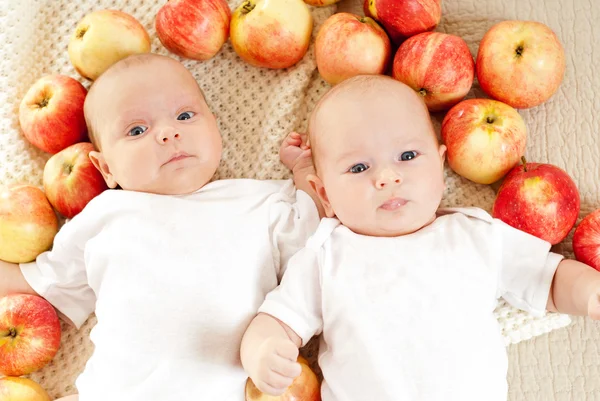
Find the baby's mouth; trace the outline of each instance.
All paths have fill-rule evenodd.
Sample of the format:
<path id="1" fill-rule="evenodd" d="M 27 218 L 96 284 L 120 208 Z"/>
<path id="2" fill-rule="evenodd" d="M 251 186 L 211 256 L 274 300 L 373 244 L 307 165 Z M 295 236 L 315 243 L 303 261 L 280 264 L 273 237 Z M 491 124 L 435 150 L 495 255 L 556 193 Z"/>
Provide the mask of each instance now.
<path id="1" fill-rule="evenodd" d="M 393 197 L 395 198 L 391 198 L 385 202 L 379 207 L 382 209 L 388 211 L 393 211 L 399 209 L 405 205 L 409 202 L 405 199 L 397 197 Z"/>

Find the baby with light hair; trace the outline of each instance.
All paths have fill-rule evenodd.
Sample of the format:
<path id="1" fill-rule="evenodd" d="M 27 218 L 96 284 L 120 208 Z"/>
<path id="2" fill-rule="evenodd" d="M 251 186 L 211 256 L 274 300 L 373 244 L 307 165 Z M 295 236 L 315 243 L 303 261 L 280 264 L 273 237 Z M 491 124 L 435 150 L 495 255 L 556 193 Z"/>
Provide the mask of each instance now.
<path id="1" fill-rule="evenodd" d="M 242 363 L 257 387 L 268 394 L 281 394 L 301 371 L 296 359 L 299 350 L 312 336 L 321 334 L 318 360 L 324 376 L 321 392 L 323 401 L 424 401 L 507 400 L 507 354 L 494 312 L 498 297 L 503 297 L 512 305 L 539 317 L 548 310 L 600 318 L 600 273 L 588 266 L 550 252 L 550 243 L 511 227 L 478 208 L 439 208 L 445 187 L 443 173 L 446 146 L 439 144 L 426 107 L 418 94 L 400 82 L 384 76 L 359 76 L 339 83 L 319 101 L 310 119 L 309 139 L 317 174 L 307 176 L 327 214 L 304 248 L 291 258 L 280 286 L 270 293 L 244 335 L 241 350 Z"/>

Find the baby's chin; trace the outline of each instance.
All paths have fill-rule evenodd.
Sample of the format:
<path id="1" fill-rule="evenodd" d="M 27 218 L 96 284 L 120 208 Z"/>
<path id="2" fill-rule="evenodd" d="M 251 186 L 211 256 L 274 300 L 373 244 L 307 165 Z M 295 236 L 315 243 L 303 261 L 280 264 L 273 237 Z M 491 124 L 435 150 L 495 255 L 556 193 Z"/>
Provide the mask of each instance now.
<path id="1" fill-rule="evenodd" d="M 380 224 L 363 225 L 365 226 L 355 225 L 351 227 L 347 226 L 349 229 L 357 234 L 375 237 L 397 237 L 412 234 L 431 224 L 435 219 L 435 215 L 432 215 L 431 218 L 424 218 L 415 220 L 411 220 L 399 218 L 393 219 L 389 219 L 383 222 L 377 222 Z"/>

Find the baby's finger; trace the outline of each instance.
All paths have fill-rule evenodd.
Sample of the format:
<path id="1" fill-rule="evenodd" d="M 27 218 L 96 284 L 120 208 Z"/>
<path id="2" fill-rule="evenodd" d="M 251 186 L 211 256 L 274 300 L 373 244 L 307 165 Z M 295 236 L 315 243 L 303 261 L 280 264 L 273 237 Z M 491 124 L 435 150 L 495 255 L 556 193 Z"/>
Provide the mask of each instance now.
<path id="1" fill-rule="evenodd" d="M 276 360 L 274 362 L 272 366 L 272 370 L 277 373 L 285 377 L 293 379 L 301 374 L 302 368 L 300 364 L 296 362 L 292 362 L 285 358 L 279 356 L 275 356 Z"/>
<path id="2" fill-rule="evenodd" d="M 285 377 L 271 370 L 265 378 L 264 383 L 269 386 L 276 391 L 280 391 L 280 394 L 291 385 L 294 379 L 293 378 Z"/>
<path id="3" fill-rule="evenodd" d="M 282 341 L 275 345 L 275 353 L 280 356 L 291 361 L 295 362 L 297 359 L 299 354 L 299 350 L 295 344 L 289 340 L 285 341 Z"/>
<path id="4" fill-rule="evenodd" d="M 590 299 L 588 303 L 588 314 L 591 319 L 596 320 L 600 320 L 600 294 L 594 294 Z"/>
<path id="5" fill-rule="evenodd" d="M 276 396 L 282 395 L 286 390 L 287 386 L 283 388 L 275 388 L 268 384 L 264 382 L 257 382 L 259 383 L 255 383 L 255 386 L 262 392 L 269 395 Z"/>

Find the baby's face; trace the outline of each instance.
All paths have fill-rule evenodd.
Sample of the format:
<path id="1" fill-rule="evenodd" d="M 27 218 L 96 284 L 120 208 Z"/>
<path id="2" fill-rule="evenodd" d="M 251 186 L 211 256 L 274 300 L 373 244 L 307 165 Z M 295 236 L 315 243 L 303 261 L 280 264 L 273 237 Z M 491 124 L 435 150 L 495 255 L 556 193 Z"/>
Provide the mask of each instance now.
<path id="1" fill-rule="evenodd" d="M 317 179 L 317 191 L 324 201 L 326 210 L 329 216 L 335 215 L 347 227 L 359 234 L 374 236 L 396 236 L 414 232 L 433 221 L 444 191 L 443 168 L 445 147 L 438 144 L 427 110 L 418 96 L 410 88 L 386 88 L 388 81 L 366 91 L 351 90 L 325 101 L 314 122 L 314 147 L 313 153 L 322 187 L 320 191 Z"/>
<path id="2" fill-rule="evenodd" d="M 89 156 L 103 174 L 110 188 L 119 185 L 124 189 L 162 194 L 183 194 L 193 192 L 207 183 L 214 174 L 220 161 L 222 147 L 221 138 L 214 116 L 209 109 L 194 78 L 185 67 L 175 60 L 157 57 L 119 70 L 110 75 L 97 87 L 86 114 L 92 118 L 101 152 L 95 152 Z"/>

